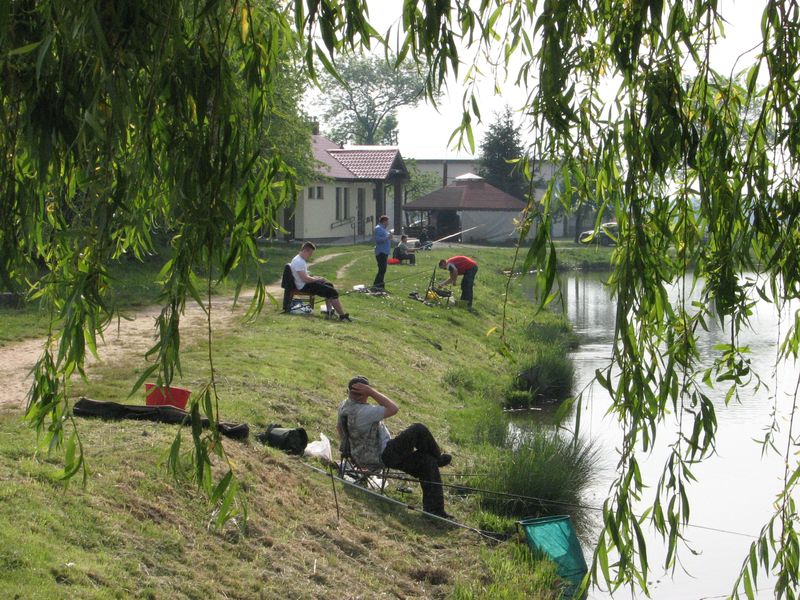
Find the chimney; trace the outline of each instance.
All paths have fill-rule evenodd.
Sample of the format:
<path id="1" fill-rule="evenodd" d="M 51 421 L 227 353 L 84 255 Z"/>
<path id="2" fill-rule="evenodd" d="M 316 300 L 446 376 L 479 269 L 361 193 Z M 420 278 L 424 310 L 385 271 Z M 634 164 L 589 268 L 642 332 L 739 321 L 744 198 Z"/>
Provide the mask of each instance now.
<path id="1" fill-rule="evenodd" d="M 311 122 L 312 135 L 319 135 L 320 133 L 319 124 L 318 120 L 314 119 Z"/>

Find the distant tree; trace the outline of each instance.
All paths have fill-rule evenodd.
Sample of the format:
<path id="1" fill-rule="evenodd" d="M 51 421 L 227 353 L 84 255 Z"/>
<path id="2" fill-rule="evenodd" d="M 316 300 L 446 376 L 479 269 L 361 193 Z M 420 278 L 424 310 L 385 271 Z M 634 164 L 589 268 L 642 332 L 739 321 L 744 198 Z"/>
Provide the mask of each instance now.
<path id="1" fill-rule="evenodd" d="M 325 111 L 322 115 L 329 127 L 328 132 L 331 138 L 339 142 L 368 145 L 385 144 L 394 146 L 397 142 L 397 119 L 396 112 L 400 107 L 416 105 L 423 97 L 425 90 L 425 80 L 413 66 L 403 64 L 395 68 L 392 59 L 387 60 L 376 56 L 355 56 L 347 59 L 338 66 L 341 82 L 327 73 L 320 78 L 320 88 L 324 95 Z"/>
<path id="2" fill-rule="evenodd" d="M 412 159 L 406 160 L 406 165 L 409 175 L 409 180 L 404 187 L 404 202 L 410 202 L 441 187 L 442 181 L 440 176 L 435 173 L 427 171 L 421 171 L 416 162 Z"/>
<path id="3" fill-rule="evenodd" d="M 508 161 L 523 158 L 524 152 L 520 139 L 519 131 L 513 120 L 511 110 L 507 105 L 502 114 L 498 114 L 496 120 L 491 124 L 481 145 L 481 154 L 478 161 L 479 165 L 479 175 L 492 185 L 523 201 L 528 187 L 520 165 Z"/>

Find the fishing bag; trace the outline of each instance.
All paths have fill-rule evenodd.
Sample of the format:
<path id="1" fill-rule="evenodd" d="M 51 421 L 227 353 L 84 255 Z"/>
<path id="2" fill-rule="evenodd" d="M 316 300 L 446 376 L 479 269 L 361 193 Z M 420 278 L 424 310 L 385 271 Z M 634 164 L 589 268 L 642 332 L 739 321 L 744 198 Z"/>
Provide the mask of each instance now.
<path id="1" fill-rule="evenodd" d="M 302 455 L 308 443 L 308 437 L 304 428 L 298 428 L 292 429 L 284 428 L 279 424 L 272 424 L 268 426 L 267 430 L 256 436 L 259 441 L 271 447 L 277 448 L 291 454 Z"/>

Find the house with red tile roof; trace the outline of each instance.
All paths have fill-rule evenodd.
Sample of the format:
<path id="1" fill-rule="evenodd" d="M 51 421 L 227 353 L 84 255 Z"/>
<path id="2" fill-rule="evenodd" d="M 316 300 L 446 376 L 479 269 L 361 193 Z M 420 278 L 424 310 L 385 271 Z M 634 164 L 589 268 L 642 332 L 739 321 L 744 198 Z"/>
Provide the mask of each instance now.
<path id="1" fill-rule="evenodd" d="M 294 240 L 323 240 L 352 239 L 357 241 L 370 240 L 379 215 L 387 214 L 396 230 L 400 232 L 404 183 L 408 180 L 408 171 L 399 150 L 395 147 L 381 146 L 341 146 L 321 135 L 313 134 L 312 139 L 312 152 L 318 167 L 319 179 L 309 184 L 299 193 L 294 212 L 286 220 L 285 226 Z M 387 199 L 387 192 L 391 192 L 391 198 Z"/>

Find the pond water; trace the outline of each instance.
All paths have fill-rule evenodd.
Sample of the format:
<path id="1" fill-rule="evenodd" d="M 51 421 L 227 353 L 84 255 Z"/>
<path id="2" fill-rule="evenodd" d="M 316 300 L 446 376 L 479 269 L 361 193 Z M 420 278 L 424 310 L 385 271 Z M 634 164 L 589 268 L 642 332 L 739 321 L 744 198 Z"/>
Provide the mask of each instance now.
<path id="1" fill-rule="evenodd" d="M 753 368 L 764 378 L 770 389 L 743 393 L 740 400 L 724 406 L 725 386 L 708 391 L 715 404 L 718 422 L 716 453 L 692 471 L 698 480 L 690 485 L 691 526 L 685 530 L 688 546 L 679 549 L 679 564 L 674 572 L 664 572 L 665 545 L 652 527 L 647 526 L 650 573 L 648 578 L 651 596 L 657 600 L 726 598 L 729 594 L 750 545 L 773 512 L 772 503 L 782 487 L 784 460 L 773 453 L 762 454 L 762 446 L 753 440 L 763 437 L 764 430 L 771 422 L 770 412 L 775 403 L 781 416 L 780 449 L 786 446 L 787 415 L 798 378 L 797 364 L 783 364 L 774 369 L 778 337 L 786 332 L 789 312 L 779 316 L 772 305 L 759 301 L 752 316 L 753 331 L 740 335 L 741 342 L 750 347 Z M 608 365 L 614 333 L 615 304 L 603 284 L 606 274 L 567 275 L 562 278 L 566 314 L 581 339 L 581 347 L 573 354 L 576 370 L 576 392 L 582 390 L 592 380 L 595 370 Z M 605 468 L 584 499 L 586 504 L 599 507 L 608 496 L 609 485 L 614 478 L 618 454 L 616 449 L 621 443 L 621 430 L 614 417 L 605 414 L 611 400 L 599 385 L 594 384 L 585 391 L 580 430 L 582 436 L 594 439 L 600 446 Z M 638 456 L 644 479 L 654 487 L 662 470 L 674 429 L 668 422 L 659 433 L 659 444 L 652 453 Z M 712 359 L 714 345 L 727 342 L 724 331 L 710 323 L 711 331 L 701 333 L 700 346 L 702 355 Z M 625 587 L 612 594 L 598 589 L 591 590 L 589 598 L 629 598 L 646 597 Z M 773 598 L 774 581 L 759 577 L 759 598 Z M 584 548 L 589 564 L 592 548 Z"/>

